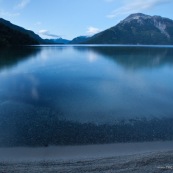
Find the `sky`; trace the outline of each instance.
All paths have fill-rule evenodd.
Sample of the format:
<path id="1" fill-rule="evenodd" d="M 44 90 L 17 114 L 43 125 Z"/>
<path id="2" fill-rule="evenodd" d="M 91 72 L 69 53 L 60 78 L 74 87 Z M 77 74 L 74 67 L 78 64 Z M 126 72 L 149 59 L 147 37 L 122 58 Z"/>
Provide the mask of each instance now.
<path id="1" fill-rule="evenodd" d="M 116 25 L 119 22 L 131 14 L 141 12 L 150 15 L 158 15 L 169 18 L 173 19 L 173 15 L 172 11 L 173 5 L 173 0 L 0 0 L 0 17 L 10 21 L 15 24 L 23 27 L 27 29 L 32 30 L 39 35 L 44 38 L 58 38 L 60 37 L 68 39 L 72 39 L 78 36 L 85 35 L 90 36 L 104 30 Z"/>

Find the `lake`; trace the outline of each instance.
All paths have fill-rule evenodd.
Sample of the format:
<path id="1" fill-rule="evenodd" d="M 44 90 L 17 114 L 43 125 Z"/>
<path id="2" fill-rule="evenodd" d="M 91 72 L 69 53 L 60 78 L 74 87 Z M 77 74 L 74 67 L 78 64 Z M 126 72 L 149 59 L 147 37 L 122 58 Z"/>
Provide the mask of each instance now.
<path id="1" fill-rule="evenodd" d="M 173 47 L 151 46 L 99 46 L 95 45 L 91 46 L 34 46 L 0 50 L 0 147 L 27 146 L 71 145 L 88 144 L 97 144 L 108 143 L 150 141 L 173 140 Z"/>

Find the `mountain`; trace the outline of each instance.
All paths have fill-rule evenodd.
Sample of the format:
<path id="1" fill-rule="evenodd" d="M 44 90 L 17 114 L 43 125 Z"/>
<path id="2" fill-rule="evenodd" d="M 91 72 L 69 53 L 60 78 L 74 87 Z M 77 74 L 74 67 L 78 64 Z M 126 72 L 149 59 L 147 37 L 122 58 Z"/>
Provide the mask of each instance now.
<path id="1" fill-rule="evenodd" d="M 87 36 L 80 36 L 73 39 L 73 40 L 68 43 L 70 44 L 78 44 L 88 41 L 88 39 L 91 37 Z"/>
<path id="2" fill-rule="evenodd" d="M 159 16 L 151 16 L 140 13 L 136 13 L 129 16 L 124 20 L 115 26 L 97 34 L 90 38 L 88 41 L 87 41 L 83 43 L 92 44 L 142 44 L 165 45 L 169 45 L 173 44 L 173 20 Z"/>
<path id="3" fill-rule="evenodd" d="M 4 20 L 5 19 L 0 18 L 0 46 L 9 46 L 24 45 L 39 44 L 44 43 L 43 39 L 33 32 L 34 31 L 27 30 L 23 28 L 13 24 L 8 21 Z"/>
<path id="4" fill-rule="evenodd" d="M 56 38 L 58 39 L 44 39 L 45 43 L 50 44 L 67 44 L 71 41 L 66 39 L 60 38 Z"/>

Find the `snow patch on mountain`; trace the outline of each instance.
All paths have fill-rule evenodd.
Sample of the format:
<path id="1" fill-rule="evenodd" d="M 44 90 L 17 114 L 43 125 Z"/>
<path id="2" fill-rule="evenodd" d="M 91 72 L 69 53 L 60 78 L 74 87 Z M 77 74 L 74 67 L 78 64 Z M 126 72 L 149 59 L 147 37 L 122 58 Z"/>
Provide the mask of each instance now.
<path id="1" fill-rule="evenodd" d="M 167 26 L 166 28 L 166 24 L 162 22 L 155 19 L 154 20 L 154 26 L 159 29 L 162 34 L 163 34 L 168 38 L 170 38 L 170 36 L 166 30 Z"/>
<path id="2" fill-rule="evenodd" d="M 128 17 L 124 20 L 119 23 L 121 24 L 125 24 L 133 22 L 131 21 L 136 21 L 138 24 L 143 25 L 145 24 L 146 20 L 150 20 L 154 25 L 157 29 L 159 29 L 161 33 L 165 35 L 166 37 L 170 39 L 170 36 L 166 30 L 167 28 L 166 24 L 164 22 L 160 16 L 153 16 L 147 15 L 140 13 L 135 13 L 137 14 L 133 14 Z"/>
<path id="3" fill-rule="evenodd" d="M 142 21 L 147 19 L 151 19 L 152 17 L 148 15 L 145 15 L 141 13 L 136 13 L 138 14 L 133 14 L 131 15 L 121 22 L 121 24 L 129 23 L 134 20 L 137 20 L 138 23 L 144 23 Z"/>

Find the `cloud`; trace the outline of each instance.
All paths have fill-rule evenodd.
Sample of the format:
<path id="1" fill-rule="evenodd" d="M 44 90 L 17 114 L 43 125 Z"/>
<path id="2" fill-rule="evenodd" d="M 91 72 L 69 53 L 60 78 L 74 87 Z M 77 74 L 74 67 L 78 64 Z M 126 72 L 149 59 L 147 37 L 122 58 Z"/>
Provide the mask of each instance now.
<path id="1" fill-rule="evenodd" d="M 151 9 L 161 4 L 163 4 L 171 2 L 171 0 L 132 0 L 134 1 L 130 0 L 126 0 L 125 2 L 124 0 L 124 5 L 119 8 L 115 10 L 111 13 L 108 15 L 106 16 L 109 18 L 113 18 L 123 15 L 127 15 L 138 12 L 143 12 L 149 9 Z M 109 1 L 109 2 L 114 0 L 106 0 Z"/>
<path id="2" fill-rule="evenodd" d="M 54 38 L 60 38 L 60 36 L 55 34 L 50 33 L 48 30 L 40 30 L 39 33 L 39 35 L 46 36 Z"/>
<path id="3" fill-rule="evenodd" d="M 87 34 L 92 35 L 99 33 L 101 30 L 95 27 L 90 26 L 89 28 L 88 26 L 87 33 Z"/>
<path id="4" fill-rule="evenodd" d="M 17 12 L 17 13 L 10 12 L 2 10 L 0 10 L 0 16 L 5 17 L 15 17 L 20 15 L 21 14 Z"/>
<path id="5" fill-rule="evenodd" d="M 19 12 L 12 10 L 8 11 L 3 9 L 3 8 L 0 7 L 0 17 L 10 18 L 19 16 L 21 14 Z M 4 1 L 2 0 L 0 0 L 0 3 Z"/>
<path id="6" fill-rule="evenodd" d="M 30 0 L 21 0 L 16 6 L 15 8 L 18 9 L 22 9 L 26 7 L 30 2 Z"/>

